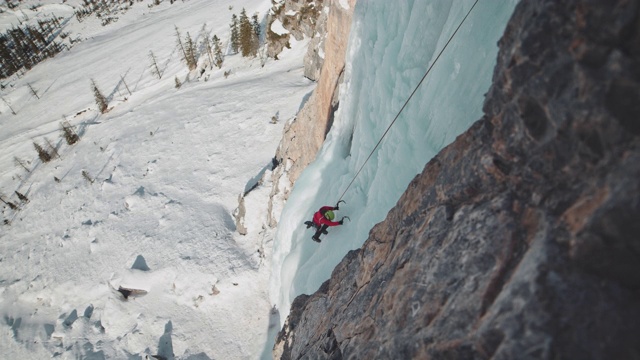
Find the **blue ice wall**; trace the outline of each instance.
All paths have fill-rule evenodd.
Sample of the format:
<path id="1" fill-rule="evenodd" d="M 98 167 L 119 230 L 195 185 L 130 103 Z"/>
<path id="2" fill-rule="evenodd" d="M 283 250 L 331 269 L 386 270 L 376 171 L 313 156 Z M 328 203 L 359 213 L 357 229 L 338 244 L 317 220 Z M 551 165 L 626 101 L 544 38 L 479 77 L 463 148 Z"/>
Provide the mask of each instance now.
<path id="1" fill-rule="evenodd" d="M 273 302 L 280 311 L 282 321 L 286 320 L 292 300 L 299 294 L 315 292 L 349 250 L 361 247 L 373 225 L 384 219 L 411 181 L 434 155 L 482 116 L 482 105 L 491 80 L 498 50 L 497 43 L 516 4 L 515 0 L 480 0 L 433 68 L 431 72 L 345 195 L 346 205 L 342 206 L 337 216 L 348 215 L 352 221 L 343 226 L 331 228 L 320 244 L 310 240 L 313 232 L 303 225 L 321 205 L 335 204 L 426 71 L 474 3 L 474 0 L 417 0 L 413 1 L 361 0 L 356 5 L 348 51 L 344 83 L 341 88 L 340 105 L 332 128 L 315 161 L 305 170 L 296 183 L 280 219 L 274 244 L 273 267 L 270 292 Z"/>

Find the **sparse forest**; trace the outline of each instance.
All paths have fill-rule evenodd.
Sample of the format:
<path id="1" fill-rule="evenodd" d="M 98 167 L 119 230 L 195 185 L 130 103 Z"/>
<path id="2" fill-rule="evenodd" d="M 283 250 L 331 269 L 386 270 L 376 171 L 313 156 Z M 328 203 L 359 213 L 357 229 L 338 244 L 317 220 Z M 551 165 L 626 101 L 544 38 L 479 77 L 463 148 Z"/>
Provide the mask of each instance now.
<path id="1" fill-rule="evenodd" d="M 55 40 L 58 36 L 63 37 L 66 35 L 60 33 L 61 26 L 60 19 L 54 18 L 44 21 L 38 21 L 38 26 L 26 25 L 19 27 L 15 27 L 0 35 L 0 78 L 7 78 L 22 69 L 29 70 L 38 63 L 57 54 L 66 47 Z"/>
<path id="2" fill-rule="evenodd" d="M 238 15 L 232 14 L 228 41 L 224 43 L 217 35 L 209 32 L 205 23 L 196 37 L 192 37 L 189 32 L 182 33 L 178 27 L 174 26 L 175 45 L 180 56 L 190 72 L 196 70 L 200 65 L 199 76 L 203 75 L 207 67 L 222 69 L 226 54 L 240 54 L 244 57 L 257 57 L 260 48 L 261 28 L 258 12 L 249 17 L 244 7 Z M 37 26 L 24 23 L 8 30 L 4 34 L 0 34 L 0 78 L 5 79 L 17 73 L 20 76 L 40 62 L 70 47 L 74 43 L 64 31 L 69 19 L 53 16 L 46 20 L 37 20 Z M 148 7 L 158 6 L 163 1 L 157 0 L 83 0 L 83 6 L 74 12 L 75 21 L 84 22 L 90 15 L 101 19 L 102 27 L 118 20 L 117 15 L 131 8 L 135 3 L 146 2 Z M 48 139 L 32 140 L 33 147 L 41 163 L 47 163 L 60 157 L 57 146 Z M 94 98 L 97 111 L 102 114 L 110 110 L 109 106 L 112 96 L 105 96 L 94 79 L 88 79 L 90 83 L 90 90 Z M 151 74 L 161 80 L 169 60 L 162 59 L 152 50 L 148 50 L 149 66 Z M 70 146 L 75 144 L 82 138 L 73 125 L 63 117 L 61 128 L 61 138 Z M 16 156 L 13 163 L 28 174 L 34 169 L 35 164 L 31 161 L 21 159 Z M 37 86 L 27 83 L 28 90 L 34 99 L 39 100 L 43 94 Z M 176 89 L 180 88 L 189 78 L 182 80 L 175 74 L 174 79 Z M 122 74 L 114 92 L 122 83 L 131 97 L 131 92 Z M 17 115 L 10 102 L 1 96 L 0 98 L 13 115 Z M 6 6 L 11 10 L 18 5 L 15 1 L 9 1 Z M 231 69 L 223 72 L 225 79 L 231 74 Z M 88 174 L 83 173 L 84 178 L 94 180 Z M 201 57 L 207 59 L 203 62 L 199 61 Z M 84 110 L 75 115 L 82 114 Z M 9 206 L 14 210 L 18 208 Z"/>
<path id="3" fill-rule="evenodd" d="M 47 19 L 37 19 L 37 25 L 21 23 L 29 20 L 26 15 L 19 26 L 15 26 L 0 34 L 0 79 L 6 78 L 20 71 L 27 71 L 40 62 L 55 55 L 72 46 L 79 40 L 71 38 L 68 33 L 63 31 L 67 19 L 53 16 Z M 102 27 L 118 21 L 118 15 L 130 9 L 134 4 L 143 2 L 146 0 L 84 0 L 81 8 L 75 10 L 75 17 L 80 23 L 88 17 L 94 15 L 101 20 Z M 21 2 L 8 0 L 6 4 L 8 9 L 15 9 Z M 147 1 L 149 7 L 160 5 L 160 0 Z"/>
<path id="4" fill-rule="evenodd" d="M 231 49 L 233 53 L 241 53 L 243 57 L 255 57 L 257 54 L 260 47 L 260 26 L 258 18 L 258 14 L 254 14 L 250 20 L 243 7 L 239 17 L 235 14 L 232 15 L 230 27 L 231 31 L 230 41 L 231 45 Z"/>

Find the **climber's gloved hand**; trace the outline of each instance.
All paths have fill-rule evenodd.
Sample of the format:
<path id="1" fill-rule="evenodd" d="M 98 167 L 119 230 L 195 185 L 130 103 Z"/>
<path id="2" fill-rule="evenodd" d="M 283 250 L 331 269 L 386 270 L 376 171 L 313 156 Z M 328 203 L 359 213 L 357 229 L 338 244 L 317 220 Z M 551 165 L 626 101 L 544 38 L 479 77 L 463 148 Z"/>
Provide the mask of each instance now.
<path id="1" fill-rule="evenodd" d="M 344 218 L 343 220 L 342 218 L 339 222 L 340 225 L 343 225 Z"/>

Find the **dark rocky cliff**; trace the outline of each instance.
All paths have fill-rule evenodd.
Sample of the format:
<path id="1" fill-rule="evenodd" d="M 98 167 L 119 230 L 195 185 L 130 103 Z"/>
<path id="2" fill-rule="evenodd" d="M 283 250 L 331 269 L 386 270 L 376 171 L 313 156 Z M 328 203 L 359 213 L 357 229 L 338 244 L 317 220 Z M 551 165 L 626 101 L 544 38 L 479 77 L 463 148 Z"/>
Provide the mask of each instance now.
<path id="1" fill-rule="evenodd" d="M 349 253 L 315 294 L 298 296 L 275 346 L 277 358 L 466 359 L 640 359 L 640 304 L 640 29 L 639 0 L 527 0 L 518 5 L 499 45 L 500 51 L 493 81 L 484 106 L 485 116 L 427 164 L 422 174 L 416 177 L 384 221 L 374 227 L 362 248 Z"/>

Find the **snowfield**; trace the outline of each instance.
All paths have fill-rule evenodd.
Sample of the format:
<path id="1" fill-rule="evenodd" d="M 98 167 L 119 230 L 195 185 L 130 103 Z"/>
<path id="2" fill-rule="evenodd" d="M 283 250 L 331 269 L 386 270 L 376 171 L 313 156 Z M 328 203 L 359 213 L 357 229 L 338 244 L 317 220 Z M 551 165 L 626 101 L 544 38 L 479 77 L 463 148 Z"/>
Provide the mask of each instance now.
<path id="1" fill-rule="evenodd" d="M 6 79 L 0 106 L 0 189 L 4 200 L 19 205 L 18 211 L 3 206 L 0 244 L 0 351 L 6 359 L 37 359 L 55 356 L 64 359 L 143 359 L 147 354 L 182 359 L 259 359 L 267 340 L 268 327 L 280 325 L 272 319 L 268 293 L 273 231 L 264 225 L 268 198 L 270 165 L 285 122 L 293 118 L 315 85 L 303 77 L 302 60 L 307 42 L 296 43 L 279 56 L 279 61 L 228 55 L 221 70 L 216 68 L 200 72 L 208 57 L 202 53 L 198 70 L 189 72 L 176 49 L 175 28 L 200 40 L 204 23 L 207 36 L 217 35 L 227 44 L 231 14 L 246 8 L 248 14 L 259 13 L 262 18 L 271 5 L 269 0 L 188 0 L 152 7 L 139 2 L 110 25 L 103 28 L 96 19 L 88 18 L 79 24 L 68 7 L 49 1 L 48 12 L 57 11 L 69 21 L 65 30 L 84 41 L 37 66 L 20 78 Z M 251 193 L 252 206 L 248 206 L 246 223 L 249 235 L 238 235 L 232 215 L 239 197 L 262 170 L 267 179 Z M 55 146 L 60 156 L 47 163 L 39 161 L 33 142 L 46 147 L 46 139 Z M 92 78 L 109 101 L 109 112 L 99 114 L 89 85 Z M 63 140 L 59 122 L 68 120 L 82 139 L 71 147 Z M 161 66 L 162 80 L 151 72 L 149 51 L 153 51 Z M 127 299 L 116 289 L 120 288 L 135 290 Z M 6 12 L 1 24 L 9 24 L 12 13 Z M 16 191 L 28 197 L 28 202 L 19 201 Z M 37 90 L 40 100 L 30 92 L 28 84 Z M 29 172 L 16 163 L 16 158 L 25 164 Z M 23 1 L 25 9 L 34 2 Z M 175 88 L 176 78 L 183 84 Z"/>

